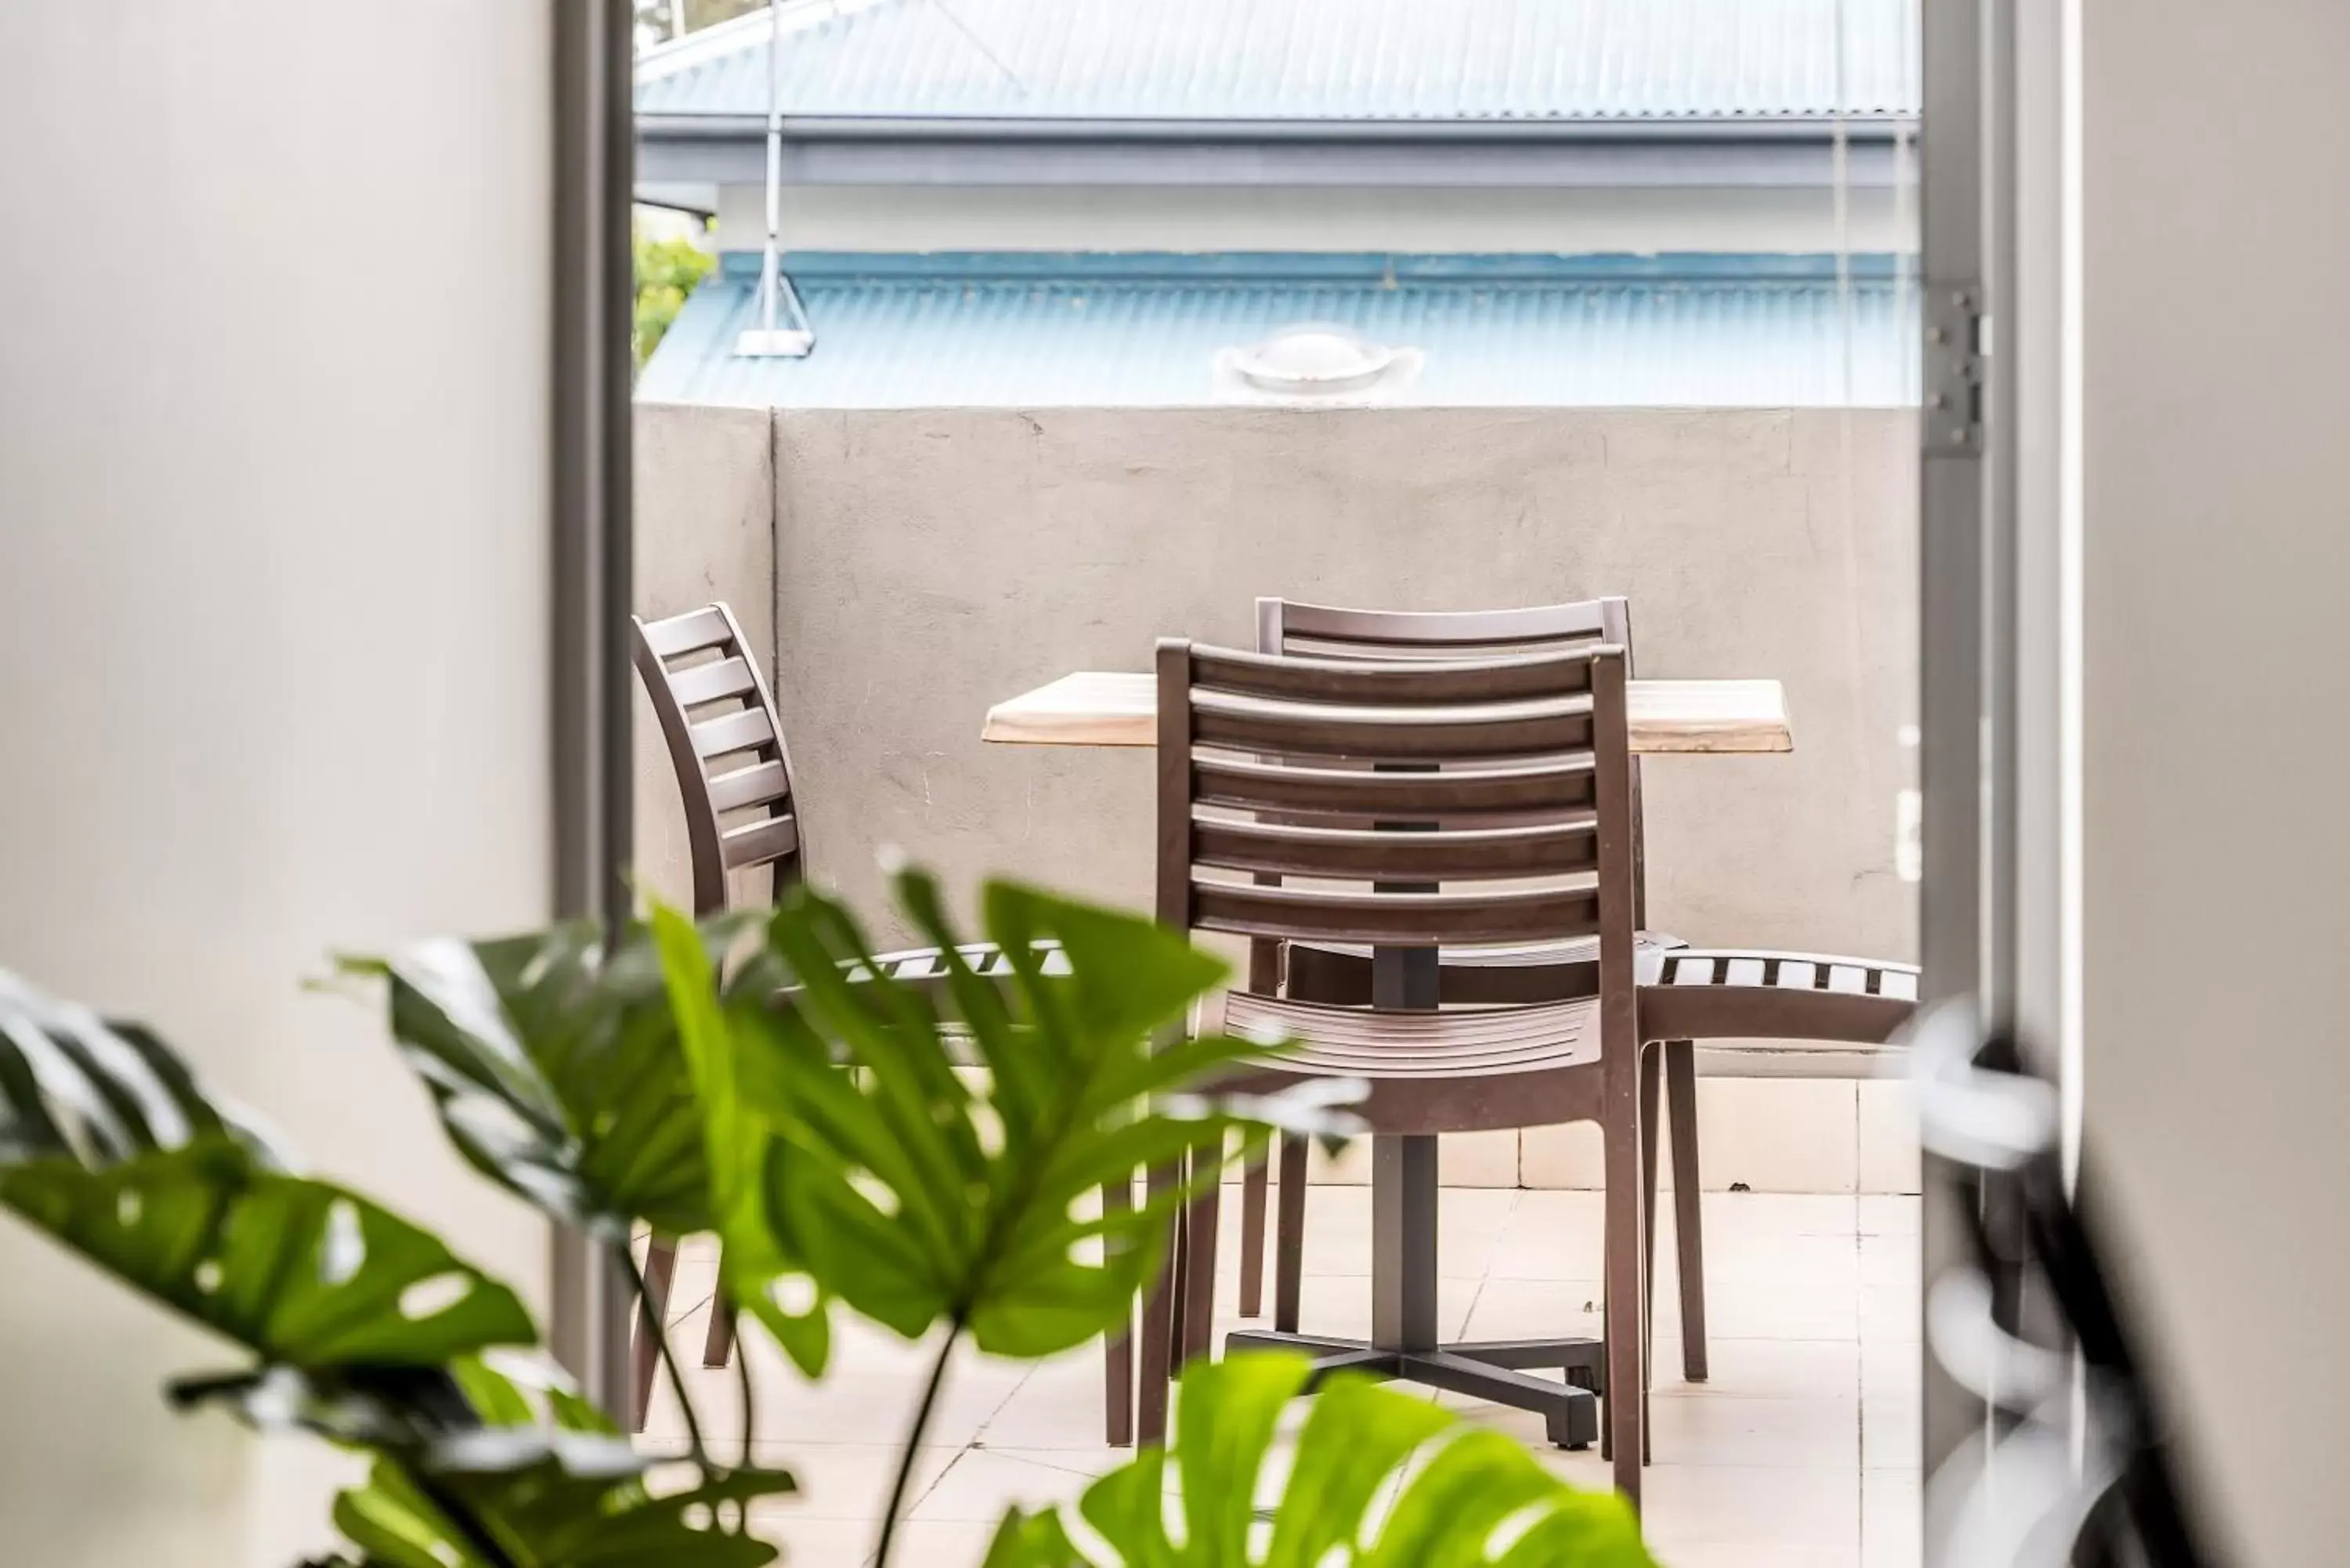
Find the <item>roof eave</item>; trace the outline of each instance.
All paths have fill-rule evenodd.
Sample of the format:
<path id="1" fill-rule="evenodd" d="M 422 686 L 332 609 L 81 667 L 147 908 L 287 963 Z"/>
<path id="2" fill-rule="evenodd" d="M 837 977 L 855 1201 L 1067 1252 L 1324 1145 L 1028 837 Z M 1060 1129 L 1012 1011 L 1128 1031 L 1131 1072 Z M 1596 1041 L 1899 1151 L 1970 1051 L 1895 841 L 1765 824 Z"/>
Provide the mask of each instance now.
<path id="1" fill-rule="evenodd" d="M 784 179 L 796 185 L 1160 185 L 1292 187 L 1826 187 L 1840 177 L 1855 186 L 1887 185 L 1899 179 L 1898 147 L 1916 122 L 1904 119 L 1591 121 L 1202 121 L 951 119 L 801 117 L 784 123 Z M 760 117 L 671 116 L 639 119 L 639 179 L 752 185 L 765 180 L 765 124 Z"/>
<path id="2" fill-rule="evenodd" d="M 1126 143 L 1157 142 L 1259 144 L 1292 142 L 1393 143 L 1527 142 L 1832 142 L 1840 132 L 1847 141 L 1892 141 L 1917 132 L 1917 116 L 1876 112 L 1845 116 L 1806 115 L 1503 119 L 1187 119 L 896 116 L 785 116 L 782 131 L 791 140 L 943 140 Z M 639 114 L 635 125 L 640 137 L 678 141 L 764 140 L 768 126 L 764 115 L 655 114 Z"/>

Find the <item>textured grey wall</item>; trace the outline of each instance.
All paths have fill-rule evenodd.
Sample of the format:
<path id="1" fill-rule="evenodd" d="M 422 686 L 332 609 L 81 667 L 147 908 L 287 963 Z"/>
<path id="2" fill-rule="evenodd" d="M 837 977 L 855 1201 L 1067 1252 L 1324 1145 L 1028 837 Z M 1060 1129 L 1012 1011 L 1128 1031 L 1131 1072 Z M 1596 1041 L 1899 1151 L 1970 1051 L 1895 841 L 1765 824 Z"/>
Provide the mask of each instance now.
<path id="1" fill-rule="evenodd" d="M 1904 411 L 1061 410 L 779 411 L 773 417 L 778 692 L 802 788 L 804 829 L 815 869 L 868 909 L 879 904 L 874 850 L 890 843 L 939 867 L 957 890 L 1002 871 L 1139 906 L 1150 898 L 1149 753 L 983 746 L 977 733 L 988 705 L 1076 668 L 1142 669 L 1161 633 L 1245 643 L 1260 592 L 1364 606 L 1464 609 L 1623 593 L 1632 598 L 1640 672 L 1659 676 L 1776 676 L 1785 681 L 1798 743 L 1793 757 L 1660 759 L 1648 763 L 1653 923 L 1696 940 L 1907 955 L 1914 944 L 1913 889 L 1893 872 L 1897 793 L 1914 781 L 1898 732 L 1915 717 L 1915 414 Z"/>

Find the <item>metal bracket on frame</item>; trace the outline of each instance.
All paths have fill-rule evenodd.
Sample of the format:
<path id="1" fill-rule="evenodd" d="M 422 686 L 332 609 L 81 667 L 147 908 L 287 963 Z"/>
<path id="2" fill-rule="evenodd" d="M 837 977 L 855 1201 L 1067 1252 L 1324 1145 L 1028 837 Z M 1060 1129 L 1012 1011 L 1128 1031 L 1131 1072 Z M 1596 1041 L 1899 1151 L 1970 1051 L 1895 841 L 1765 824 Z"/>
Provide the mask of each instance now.
<path id="1" fill-rule="evenodd" d="M 1929 286 L 1925 291 L 1925 329 L 1924 447 L 1927 455 L 1981 457 L 1984 452 L 1983 400 L 1986 378 L 1986 323 L 1980 284 Z"/>

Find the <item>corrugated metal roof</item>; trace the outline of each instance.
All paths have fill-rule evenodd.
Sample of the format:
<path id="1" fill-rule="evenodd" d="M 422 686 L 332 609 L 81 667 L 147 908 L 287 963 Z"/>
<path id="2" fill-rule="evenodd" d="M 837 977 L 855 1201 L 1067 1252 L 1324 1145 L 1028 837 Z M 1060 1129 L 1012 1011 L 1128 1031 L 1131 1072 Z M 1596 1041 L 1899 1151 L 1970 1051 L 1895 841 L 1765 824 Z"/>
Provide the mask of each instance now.
<path id="1" fill-rule="evenodd" d="M 639 379 L 643 400 L 822 408 L 1189 406 L 1232 401 L 1216 357 L 1299 321 L 1339 322 L 1384 345 L 1419 349 L 1426 358 L 1406 390 L 1378 400 L 1430 406 L 1893 406 L 1916 401 L 1914 292 L 1887 257 L 1855 257 L 1841 285 L 1829 258 L 1715 256 L 1643 258 L 1401 256 L 870 255 L 799 254 L 789 268 L 819 337 L 806 360 L 736 358 L 732 345 L 754 317 L 758 257 L 732 254 L 692 296 Z"/>
<path id="2" fill-rule="evenodd" d="M 781 103 L 791 116 L 1186 120 L 1506 120 L 1914 118 L 1919 109 L 1917 0 L 793 0 Z M 768 18 L 756 14 L 649 52 L 638 64 L 637 111 L 648 115 L 762 115 L 768 106 Z"/>

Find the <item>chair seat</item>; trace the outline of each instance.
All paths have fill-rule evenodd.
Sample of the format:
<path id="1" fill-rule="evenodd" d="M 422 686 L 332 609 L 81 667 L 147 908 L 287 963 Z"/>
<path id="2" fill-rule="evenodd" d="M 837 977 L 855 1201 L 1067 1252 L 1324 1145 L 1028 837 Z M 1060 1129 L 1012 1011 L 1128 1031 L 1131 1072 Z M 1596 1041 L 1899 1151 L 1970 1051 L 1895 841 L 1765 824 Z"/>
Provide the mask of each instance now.
<path id="1" fill-rule="evenodd" d="M 1549 942 L 1440 950 L 1440 993 L 1447 1003 L 1486 1006 L 1529 1004 L 1596 994 L 1597 938 L 1587 937 Z M 1295 999 L 1342 1005 L 1364 1005 L 1370 1000 L 1371 946 L 1326 942 L 1291 942 L 1286 949 L 1285 992 Z M 1645 985 L 1660 979 L 1662 954 L 1689 946 L 1682 939 L 1664 933 L 1642 932 L 1638 934 L 1635 957 L 1636 981 Z"/>
<path id="2" fill-rule="evenodd" d="M 915 987 L 937 1004 L 947 991 L 951 975 L 941 947 L 901 950 L 877 956 L 873 962 L 880 974 L 895 981 Z M 1015 975 L 1007 954 L 994 943 L 961 943 L 956 950 L 977 977 L 1001 986 Z M 946 1041 L 958 1066 L 977 1067 L 986 1064 L 958 1022 L 950 1021 Z M 1055 940 L 1041 939 L 1034 946 L 1042 957 L 1041 972 L 1046 976 L 1066 976 L 1070 972 L 1067 956 Z M 869 980 L 873 972 L 849 963 L 852 980 Z"/>
<path id="3" fill-rule="evenodd" d="M 1278 1070 L 1302 1074 L 1388 1079 L 1512 1074 L 1590 1064 L 1600 1059 L 1598 1009 L 1596 1000 L 1576 1000 L 1487 1011 L 1390 1012 L 1316 1003 L 1238 992 L 1226 1001 L 1226 1028 L 1236 1033 L 1286 1037 L 1295 1043 L 1270 1059 Z"/>
<path id="4" fill-rule="evenodd" d="M 1653 981 L 1644 977 L 1639 992 L 1640 1032 L 1646 1040 L 1747 1038 L 1876 1044 L 1884 1043 L 1914 1013 L 1918 1003 L 1919 971 L 1911 964 L 1818 954 L 1751 950 L 1679 949 L 1659 955 L 1659 971 Z"/>
<path id="5" fill-rule="evenodd" d="M 1813 953 L 1691 948 L 1678 937 L 1641 932 L 1635 956 L 1641 1033 L 1645 1040 L 1760 1039 L 1875 1045 L 1885 1044 L 1914 1012 L 1919 994 L 1918 967 L 1901 962 Z M 1441 993 L 1446 1003 L 1476 1006 L 1521 1005 L 1596 992 L 1596 941 L 1586 940 L 1520 946 L 1440 950 Z M 1358 1011 L 1369 996 L 1371 950 L 1367 945 L 1290 943 L 1286 981 L 1291 1000 Z"/>
<path id="6" fill-rule="evenodd" d="M 1226 998 L 1225 1026 L 1235 1033 L 1285 1037 L 1291 1044 L 1265 1056 L 1259 1070 L 1234 1086 L 1269 1088 L 1302 1078 L 1353 1077 L 1367 1081 L 1367 1097 L 1353 1108 L 1377 1134 L 1421 1135 L 1523 1128 L 1594 1118 L 1599 1114 L 1602 1032 L 1596 999 L 1580 999 L 1493 1010 L 1429 1012 L 1379 1012 L 1237 992 Z"/>
<path id="7" fill-rule="evenodd" d="M 950 974 L 942 948 L 905 950 L 878 956 L 875 961 L 881 975 L 902 983 L 920 985 L 944 985 Z M 959 944 L 956 950 L 978 977 L 998 981 L 1010 979 L 1014 973 L 1008 955 L 993 943 Z M 1041 972 L 1049 976 L 1068 974 L 1068 961 L 1058 942 L 1048 939 L 1036 941 L 1034 949 L 1043 956 Z"/>

